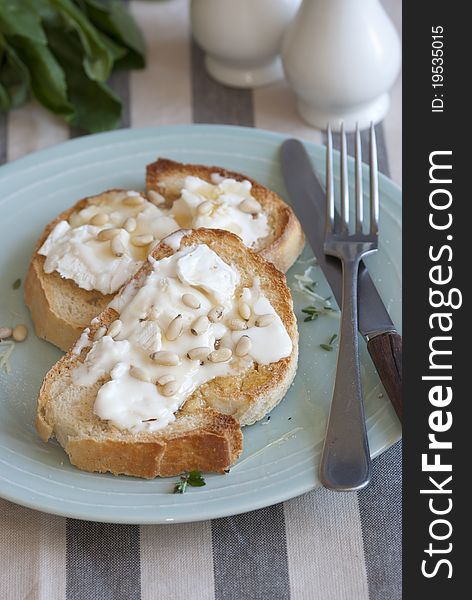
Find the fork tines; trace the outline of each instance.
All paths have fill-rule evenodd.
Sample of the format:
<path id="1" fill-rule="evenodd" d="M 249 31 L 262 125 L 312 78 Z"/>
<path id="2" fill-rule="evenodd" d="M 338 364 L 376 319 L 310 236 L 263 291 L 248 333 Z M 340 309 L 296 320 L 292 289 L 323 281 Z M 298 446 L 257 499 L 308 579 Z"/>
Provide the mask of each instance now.
<path id="1" fill-rule="evenodd" d="M 374 124 L 371 123 L 369 144 L 370 150 L 370 236 L 376 237 L 378 233 L 379 210 L 378 173 L 376 137 Z M 340 233 L 347 234 L 349 230 L 349 189 L 347 140 L 343 122 L 340 130 L 341 142 L 340 169 Z M 326 234 L 334 233 L 336 226 L 336 220 L 333 167 L 333 146 L 331 125 L 327 125 L 326 184 L 327 207 L 326 216 Z M 363 202 L 362 160 L 361 137 L 360 131 L 357 124 L 355 132 L 355 234 L 362 235 L 364 221 Z"/>

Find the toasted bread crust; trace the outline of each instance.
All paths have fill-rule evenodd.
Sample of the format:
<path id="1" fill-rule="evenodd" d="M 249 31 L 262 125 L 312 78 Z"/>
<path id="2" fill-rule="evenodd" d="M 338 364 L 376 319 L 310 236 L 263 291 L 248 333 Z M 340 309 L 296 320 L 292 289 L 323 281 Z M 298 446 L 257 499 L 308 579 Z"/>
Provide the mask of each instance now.
<path id="1" fill-rule="evenodd" d="M 193 469 L 222 472 L 234 462 L 242 451 L 241 425 L 252 423 L 262 417 L 283 398 L 295 374 L 298 355 L 298 334 L 291 296 L 285 282 L 285 277 L 273 265 L 243 245 L 238 237 L 226 231 L 199 229 L 188 233 L 182 238 L 181 247 L 204 243 L 216 251 L 222 259 L 237 266 L 241 276 L 241 288 L 250 284 L 255 273 L 261 278 L 261 286 L 282 320 L 293 342 L 293 350 L 290 356 L 269 365 L 255 365 L 239 376 L 217 378 L 199 387 L 187 400 L 176 415 L 176 421 L 161 431 L 154 433 L 127 434 L 113 429 L 97 417 L 90 408 L 86 426 L 80 431 L 73 431 L 62 423 L 55 406 L 55 399 L 72 387 L 71 370 L 86 358 L 88 350 L 85 346 L 78 356 L 71 351 L 55 364 L 44 379 L 38 399 L 36 426 L 43 441 L 55 436 L 69 455 L 71 462 L 79 468 L 89 471 L 109 472 L 149 478 L 174 475 Z M 89 340 L 100 326 L 110 324 L 118 315 L 114 309 L 106 308 L 90 326 Z M 133 284 L 139 285 L 153 267 L 147 260 L 133 278 Z M 173 250 L 162 241 L 152 254 L 156 260 L 173 254 Z"/>
<path id="2" fill-rule="evenodd" d="M 165 477 L 177 475 L 183 472 L 194 470 L 222 473 L 236 460 L 242 451 L 242 435 L 240 427 L 235 419 L 225 416 L 224 428 L 220 427 L 221 415 L 209 409 L 202 417 L 209 423 L 203 424 L 196 430 L 180 436 L 159 441 L 132 442 L 115 440 L 71 439 L 68 443 L 66 449 L 72 464 L 83 470 L 97 472 L 110 472 L 116 475 L 122 474 L 151 479 L 158 476 Z"/>
<path id="3" fill-rule="evenodd" d="M 75 205 L 59 214 L 56 219 L 47 224 L 36 244 L 25 281 L 24 292 L 24 299 L 26 304 L 30 309 L 36 335 L 52 343 L 65 352 L 73 345 L 88 322 L 105 308 L 111 300 L 114 295 L 104 295 L 97 291 L 90 291 L 82 289 L 72 280 L 63 278 L 56 272 L 48 274 L 44 271 L 45 256 L 39 255 L 38 251 L 56 225 L 61 221 L 69 219 L 72 213 L 86 207 L 89 197 L 79 200 Z M 64 299 L 73 299 L 80 307 L 80 313 L 68 317 L 61 309 Z M 123 192 L 126 190 L 112 189 L 92 197 Z"/>
<path id="4" fill-rule="evenodd" d="M 253 195 L 261 204 L 268 217 L 271 230 L 270 236 L 259 241 L 254 249 L 281 271 L 286 272 L 295 261 L 303 249 L 305 241 L 304 234 L 300 224 L 292 209 L 281 199 L 279 195 L 252 179 L 242 174 L 217 167 L 203 165 L 179 163 L 168 159 L 159 158 L 146 167 L 146 184 L 147 190 L 155 190 L 162 194 L 167 200 L 174 201 L 178 196 L 177 188 L 182 187 L 183 179 L 190 175 L 198 177 L 211 183 L 211 175 L 216 173 L 226 178 L 231 178 L 239 181 L 246 180 L 251 182 Z"/>

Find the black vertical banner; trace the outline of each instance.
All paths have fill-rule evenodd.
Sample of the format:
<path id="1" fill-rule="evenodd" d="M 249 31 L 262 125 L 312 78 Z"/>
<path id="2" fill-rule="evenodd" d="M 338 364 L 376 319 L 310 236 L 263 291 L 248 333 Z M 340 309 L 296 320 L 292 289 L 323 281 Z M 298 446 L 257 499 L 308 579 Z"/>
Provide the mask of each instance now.
<path id="1" fill-rule="evenodd" d="M 470 414 L 472 378 L 470 302 L 466 290 L 470 289 L 472 250 L 472 190 L 470 184 L 472 169 L 470 90 L 470 42 L 472 35 L 463 3 L 430 0 L 426 2 L 404 2 L 404 11 L 404 174 L 404 405 L 404 598 L 453 599 L 467 595 L 470 567 L 465 567 L 471 553 L 465 547 L 472 527 L 464 506 L 469 504 L 470 461 L 472 438 Z"/>

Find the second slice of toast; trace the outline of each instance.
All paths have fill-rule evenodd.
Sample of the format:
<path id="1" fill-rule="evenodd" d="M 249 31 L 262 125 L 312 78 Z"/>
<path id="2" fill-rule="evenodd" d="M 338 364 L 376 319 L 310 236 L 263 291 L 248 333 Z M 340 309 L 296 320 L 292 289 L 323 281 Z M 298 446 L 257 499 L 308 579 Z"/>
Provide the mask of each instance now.
<path id="1" fill-rule="evenodd" d="M 298 334 L 291 296 L 282 273 L 266 260 L 243 245 L 238 237 L 226 231 L 201 229 L 189 232 L 180 232 L 161 242 L 140 270 L 115 299 L 86 329 L 75 348 L 68 352 L 46 375 L 38 399 L 36 426 L 43 440 L 55 437 L 64 448 L 73 464 L 83 470 L 132 475 L 147 478 L 173 475 L 194 469 L 222 472 L 236 460 L 242 449 L 241 425 L 252 424 L 269 412 L 285 395 L 295 375 L 298 355 Z M 111 379 L 108 370 L 97 381 L 86 385 L 74 375 L 96 346 L 98 335 L 107 329 L 106 337 L 111 336 L 110 325 L 123 314 L 122 310 L 148 282 L 155 265 L 179 251 L 206 246 L 238 275 L 234 298 L 244 297 L 244 291 L 257 283 L 257 288 L 273 309 L 273 318 L 279 319 L 289 344 L 289 351 L 277 347 L 277 336 L 266 340 L 263 350 L 273 357 L 282 352 L 282 357 L 275 360 L 269 359 L 262 363 L 249 352 L 240 364 L 233 349 L 236 370 L 213 378 L 198 386 L 177 409 L 174 420 L 157 430 L 130 430 L 98 416 L 94 409 L 99 391 Z M 242 333 L 255 341 L 267 325 L 258 321 L 255 304 Z M 233 330 L 233 321 L 229 312 L 221 321 Z M 158 309 L 163 300 L 157 295 L 155 300 Z M 194 293 L 203 294 L 202 288 L 197 286 Z M 139 316 L 136 328 L 147 315 Z M 184 310 L 178 307 L 180 301 L 176 301 L 175 311 Z M 201 360 L 202 369 L 210 358 Z M 184 362 L 189 358 L 184 355 L 180 359 Z M 168 367 L 166 372 L 172 373 L 172 367 Z M 114 342 L 109 338 L 110 348 Z"/>

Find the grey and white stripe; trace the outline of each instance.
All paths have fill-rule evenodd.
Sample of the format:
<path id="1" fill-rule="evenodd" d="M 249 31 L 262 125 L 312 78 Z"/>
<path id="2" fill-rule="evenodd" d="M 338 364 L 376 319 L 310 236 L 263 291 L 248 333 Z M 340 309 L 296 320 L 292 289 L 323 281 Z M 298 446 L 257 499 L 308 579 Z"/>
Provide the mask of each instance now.
<path id="1" fill-rule="evenodd" d="M 291 597 L 288 573 L 288 563 L 283 504 L 278 504 L 273 506 L 243 514 L 212 521 L 213 555 L 215 582 L 215 600 L 287 600 Z"/>
<path id="2" fill-rule="evenodd" d="M 249 126 L 254 126 L 253 102 L 252 91 L 229 88 L 218 83 L 209 76 L 204 65 L 204 54 L 200 47 L 193 41 L 191 46 L 192 64 L 191 78 L 192 82 L 192 95 L 193 123 L 225 124 Z"/>
<path id="3" fill-rule="evenodd" d="M 396 600 L 401 597 L 400 478 L 401 447 L 400 443 L 374 461 L 374 475 L 371 487 L 357 494 L 333 494 L 321 489 L 284 503 L 238 516 L 185 525 L 139 526 L 99 524 L 41 514 L 0 499 L 0 598 L 30 598 L 34 600 L 108 599 L 181 600 L 245 599 Z M 252 91 L 231 90 L 210 80 L 204 71 L 202 53 L 190 39 L 187 0 L 175 0 L 163 3 L 131 2 L 131 7 L 145 34 L 151 66 L 145 71 L 119 75 L 112 84 L 126 102 L 122 126 L 139 126 L 195 122 L 230 123 L 271 129 L 320 143 L 323 134 L 303 124 L 295 110 L 291 94 L 284 81 Z M 9 160 L 69 138 L 69 128 L 34 103 L 0 116 L 0 160 Z M 381 171 L 388 173 L 387 150 L 394 178 L 400 181 L 399 120 L 401 115 L 396 104 L 383 126 L 377 127 Z M 398 11 L 396 0 L 385 0 Z M 398 97 L 398 86 L 391 99 Z"/>
<path id="4" fill-rule="evenodd" d="M 370 486 L 366 489 L 358 493 L 360 514 L 370 600 L 400 600 L 402 596 L 402 512 L 401 508 L 402 486 L 402 445 L 400 441 L 374 461 L 373 477 Z"/>
<path id="5" fill-rule="evenodd" d="M 205 522 L 170 525 L 151 525 L 141 526 L 141 578 L 142 600 L 178 600 L 182 598 L 200 600 L 213 600 L 215 596 L 214 589 L 213 558 L 211 550 L 211 522 Z"/>
<path id="6" fill-rule="evenodd" d="M 67 538 L 66 573 L 67 579 L 66 594 L 67 600 L 82 600 L 86 598 L 99 598 L 103 600 L 141 600 L 141 594 L 139 526 L 131 525 L 117 525 L 67 519 Z"/>

